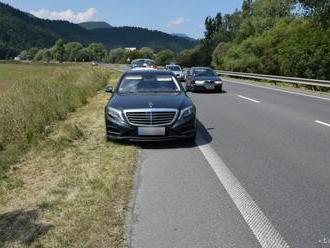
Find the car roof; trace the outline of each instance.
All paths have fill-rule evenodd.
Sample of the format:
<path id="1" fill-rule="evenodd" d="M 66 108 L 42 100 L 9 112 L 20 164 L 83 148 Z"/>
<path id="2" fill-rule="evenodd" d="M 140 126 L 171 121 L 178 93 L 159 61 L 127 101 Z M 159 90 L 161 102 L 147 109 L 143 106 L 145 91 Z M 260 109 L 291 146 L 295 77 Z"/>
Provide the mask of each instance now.
<path id="1" fill-rule="evenodd" d="M 124 75 L 172 75 L 170 76 L 174 75 L 173 72 L 169 71 L 162 70 L 158 70 L 152 69 L 154 70 L 131 70 L 125 73 Z"/>
<path id="2" fill-rule="evenodd" d="M 139 58 L 140 59 L 136 59 L 132 61 L 132 63 L 142 61 L 150 61 L 155 62 L 155 61 L 151 59 Z"/>

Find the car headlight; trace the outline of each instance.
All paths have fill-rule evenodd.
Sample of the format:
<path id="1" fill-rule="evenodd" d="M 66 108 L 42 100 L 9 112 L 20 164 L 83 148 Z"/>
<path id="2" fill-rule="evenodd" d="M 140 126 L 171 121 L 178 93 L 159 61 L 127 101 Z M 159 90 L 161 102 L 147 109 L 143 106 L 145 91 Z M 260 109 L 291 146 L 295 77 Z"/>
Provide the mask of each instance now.
<path id="1" fill-rule="evenodd" d="M 195 84 L 198 85 L 203 85 L 204 83 L 204 81 L 195 81 Z"/>
<path id="2" fill-rule="evenodd" d="M 118 122 L 122 122 L 121 123 L 125 122 L 123 116 L 122 112 L 121 111 L 111 107 L 108 107 L 108 115 L 114 120 Z"/>
<path id="3" fill-rule="evenodd" d="M 217 80 L 216 82 L 215 80 L 215 84 L 222 84 L 222 81 L 221 80 Z"/>
<path id="4" fill-rule="evenodd" d="M 182 109 L 180 112 L 179 120 L 181 120 L 186 118 L 190 116 L 194 113 L 194 109 L 193 106 L 189 106 L 189 107 Z"/>

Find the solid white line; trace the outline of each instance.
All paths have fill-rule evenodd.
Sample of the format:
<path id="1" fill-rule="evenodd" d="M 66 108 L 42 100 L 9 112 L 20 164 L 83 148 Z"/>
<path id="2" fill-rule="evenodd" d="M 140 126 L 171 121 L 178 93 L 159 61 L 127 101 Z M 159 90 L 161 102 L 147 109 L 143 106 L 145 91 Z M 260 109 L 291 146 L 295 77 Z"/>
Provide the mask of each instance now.
<path id="1" fill-rule="evenodd" d="M 238 97 L 251 101 L 256 103 L 260 103 L 260 101 L 249 98 L 241 95 L 238 95 Z"/>
<path id="2" fill-rule="evenodd" d="M 286 242 L 257 205 L 230 170 L 210 145 L 209 146 L 200 133 L 198 133 L 196 143 L 217 176 L 243 217 L 258 241 L 263 248 L 289 248 L 289 246 Z"/>
<path id="3" fill-rule="evenodd" d="M 225 81 L 232 83 L 240 84 L 243 85 L 247 85 L 259 88 L 267 89 L 282 92 L 292 94 L 303 96 L 319 99 L 324 100 L 330 101 L 330 98 L 317 96 L 307 94 L 291 91 L 279 89 L 263 86 L 253 84 L 249 83 L 245 83 L 236 81 L 228 80 L 225 79 Z"/>
<path id="4" fill-rule="evenodd" d="M 315 120 L 314 122 L 319 124 L 324 125 L 328 127 L 330 127 L 330 124 L 328 123 L 323 122 L 318 120 Z"/>

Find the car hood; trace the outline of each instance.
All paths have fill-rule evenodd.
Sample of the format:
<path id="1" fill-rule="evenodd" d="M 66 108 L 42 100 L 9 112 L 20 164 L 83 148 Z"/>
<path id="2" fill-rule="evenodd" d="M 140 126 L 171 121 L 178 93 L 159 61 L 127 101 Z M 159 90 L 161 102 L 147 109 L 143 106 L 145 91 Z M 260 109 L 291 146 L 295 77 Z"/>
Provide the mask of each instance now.
<path id="1" fill-rule="evenodd" d="M 216 81 L 221 79 L 217 76 L 194 76 L 193 80 L 194 78 L 194 80 L 203 81 Z"/>
<path id="2" fill-rule="evenodd" d="M 131 94 L 127 95 L 115 94 L 113 96 L 110 100 L 108 104 L 110 106 L 117 109 L 123 110 L 127 109 L 131 109 L 150 108 L 150 103 L 152 104 L 152 108 L 168 108 L 181 109 L 187 106 L 192 105 L 192 101 L 183 93 L 166 93 L 162 94 Z"/>

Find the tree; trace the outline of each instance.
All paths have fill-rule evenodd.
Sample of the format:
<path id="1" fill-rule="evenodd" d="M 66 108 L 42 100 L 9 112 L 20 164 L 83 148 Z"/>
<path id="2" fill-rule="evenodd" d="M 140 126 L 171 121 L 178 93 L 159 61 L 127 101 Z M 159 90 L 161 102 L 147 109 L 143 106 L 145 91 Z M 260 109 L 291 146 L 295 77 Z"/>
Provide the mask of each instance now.
<path id="1" fill-rule="evenodd" d="M 49 62 L 51 59 L 51 51 L 48 49 L 42 49 L 40 50 L 36 53 L 36 54 L 34 58 L 34 60 L 41 61 L 45 61 Z"/>
<path id="2" fill-rule="evenodd" d="M 80 50 L 79 50 L 77 54 L 77 61 L 83 62 L 87 62 L 92 60 L 92 55 L 91 57 L 90 50 L 88 48 L 84 48 Z"/>
<path id="3" fill-rule="evenodd" d="M 167 64 L 173 63 L 175 59 L 175 53 L 172 51 L 168 49 L 167 49 L 160 51 L 156 56 L 156 63 L 163 66 Z"/>
<path id="4" fill-rule="evenodd" d="M 242 6 L 242 18 L 245 19 L 251 16 L 252 16 L 252 0 L 244 0 Z"/>
<path id="5" fill-rule="evenodd" d="M 200 65 L 199 54 L 199 49 L 201 49 L 197 46 L 196 48 L 192 49 L 187 49 L 180 52 L 177 57 L 177 63 L 183 66 L 189 67 L 196 66 Z"/>
<path id="6" fill-rule="evenodd" d="M 61 39 L 57 40 L 57 41 L 52 49 L 53 57 L 56 60 L 60 62 L 63 62 L 65 53 L 64 42 L 62 39 Z"/>
<path id="7" fill-rule="evenodd" d="M 132 50 L 134 51 L 129 51 L 125 53 L 125 61 L 126 63 L 128 59 L 131 61 L 135 59 L 142 58 L 143 56 L 143 55 L 140 51 L 136 50 Z"/>
<path id="8" fill-rule="evenodd" d="M 26 60 L 33 60 L 38 51 L 38 49 L 36 48 L 29 48 L 31 49 L 23 50 L 20 54 L 21 59 Z"/>
<path id="9" fill-rule="evenodd" d="M 83 45 L 81 43 L 77 42 L 70 42 L 64 45 L 65 51 L 65 56 L 64 56 L 66 61 L 78 61 L 78 56 L 79 50 L 83 49 Z"/>
<path id="10" fill-rule="evenodd" d="M 102 43 L 91 43 L 88 47 L 89 52 L 91 56 L 91 59 L 94 60 L 101 61 L 103 58 L 105 54 L 104 47 Z"/>
<path id="11" fill-rule="evenodd" d="M 125 57 L 126 51 L 122 48 L 116 48 L 111 50 L 110 49 L 108 59 L 110 63 L 125 63 L 126 61 L 125 62 Z"/>
<path id="12" fill-rule="evenodd" d="M 227 53 L 231 46 L 231 44 L 229 43 L 219 43 L 215 50 L 214 51 L 212 55 L 212 66 L 218 69 L 224 69 L 225 66 L 224 59 Z"/>
<path id="13" fill-rule="evenodd" d="M 297 0 L 298 3 L 302 4 L 302 5 L 305 9 L 307 14 L 310 14 L 316 16 L 317 18 L 318 19 L 325 23 L 329 23 L 330 19 L 330 4 L 329 0 Z"/>
<path id="14" fill-rule="evenodd" d="M 154 53 L 155 53 L 153 49 L 148 47 L 144 47 L 140 49 L 140 51 L 143 55 L 143 58 L 153 59 L 154 57 Z"/>

